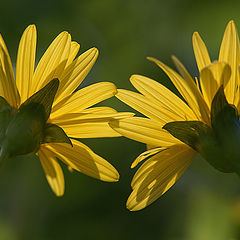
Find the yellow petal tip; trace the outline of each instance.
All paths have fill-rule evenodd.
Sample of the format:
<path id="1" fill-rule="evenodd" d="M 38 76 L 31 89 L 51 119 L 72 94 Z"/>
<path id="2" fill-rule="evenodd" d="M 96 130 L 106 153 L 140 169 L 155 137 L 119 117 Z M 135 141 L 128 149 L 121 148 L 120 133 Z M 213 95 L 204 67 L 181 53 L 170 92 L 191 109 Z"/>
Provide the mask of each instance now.
<path id="1" fill-rule="evenodd" d="M 64 195 L 64 191 L 63 193 L 55 193 L 57 197 L 62 197 Z"/>
<path id="2" fill-rule="evenodd" d="M 147 61 L 148 60 L 157 64 L 161 64 L 162 62 L 157 59 L 153 57 L 147 57 Z"/>
<path id="3" fill-rule="evenodd" d="M 234 20 L 230 20 L 228 24 L 230 25 L 234 25 L 232 24 L 236 25 L 235 24 Z"/>
<path id="4" fill-rule="evenodd" d="M 130 168 L 132 168 L 132 169 L 136 167 L 138 163 L 139 162 L 134 161 L 131 165 Z"/>
<path id="5" fill-rule="evenodd" d="M 153 57 L 147 57 L 147 60 L 152 61 L 153 59 Z"/>
<path id="6" fill-rule="evenodd" d="M 131 75 L 129 80 L 130 80 L 131 83 L 135 82 L 141 75 L 136 74 L 132 74 L 134 75 Z"/>
<path id="7" fill-rule="evenodd" d="M 36 25 L 34 24 L 30 24 L 32 25 L 29 25 L 26 29 L 36 30 Z"/>
<path id="8" fill-rule="evenodd" d="M 65 39 L 65 38 L 68 39 L 68 38 L 71 39 L 71 35 L 66 31 L 64 31 L 62 32 L 57 36 L 62 38 Z"/>
<path id="9" fill-rule="evenodd" d="M 90 49 L 91 53 L 95 55 L 96 55 L 96 58 L 99 54 L 99 50 L 95 47 L 94 47 Z"/>
<path id="10" fill-rule="evenodd" d="M 236 26 L 234 20 L 230 20 L 227 25 L 226 29 L 230 29 L 237 32 Z"/>
<path id="11" fill-rule="evenodd" d="M 136 203 L 136 199 L 132 199 L 134 198 L 130 195 L 126 203 L 126 207 L 128 210 L 133 212 L 134 211 L 138 211 L 142 209 L 143 208 L 145 207 L 139 207 L 137 201 Z"/>
<path id="12" fill-rule="evenodd" d="M 192 36 L 193 39 L 197 38 L 198 36 L 199 38 L 199 33 L 195 31 Z"/>
<path id="13" fill-rule="evenodd" d="M 177 57 L 175 55 L 171 55 L 171 58 L 173 62 L 178 61 Z"/>
<path id="14" fill-rule="evenodd" d="M 118 182 L 120 178 L 120 175 L 116 169 L 115 170 L 113 173 L 113 175 L 111 181 L 112 182 Z"/>
<path id="15" fill-rule="evenodd" d="M 137 74 L 134 74 L 130 76 L 130 82 L 132 78 L 133 79 L 137 77 Z"/>

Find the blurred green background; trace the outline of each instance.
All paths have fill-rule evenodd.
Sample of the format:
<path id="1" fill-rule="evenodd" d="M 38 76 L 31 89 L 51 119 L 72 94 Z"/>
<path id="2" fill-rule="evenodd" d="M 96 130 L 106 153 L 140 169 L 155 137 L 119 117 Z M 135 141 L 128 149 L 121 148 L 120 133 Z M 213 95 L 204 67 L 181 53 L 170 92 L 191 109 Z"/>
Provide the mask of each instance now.
<path id="1" fill-rule="evenodd" d="M 145 149 L 144 145 L 122 137 L 113 139 L 91 139 L 83 141 L 97 153 L 108 160 L 119 170 L 121 178 L 119 183 L 104 183 L 76 172 L 70 173 L 64 165 L 66 185 L 65 195 L 60 198 L 55 197 L 48 185 L 39 161 L 27 158 L 10 159 L 0 171 L 0 240 L 23 240 L 82 239 L 115 240 L 130 239 L 192 240 L 233 240 L 240 239 L 240 178 L 232 174 L 223 174 L 216 171 L 198 156 L 175 186 L 153 204 L 140 212 L 129 212 L 125 207 L 126 200 L 131 191 L 130 182 L 135 170 L 130 170 L 130 164 Z M 8 46 L 13 62 L 15 62 L 18 42 L 23 31 L 27 25 L 34 23 L 38 30 L 38 59 L 57 34 L 64 30 L 70 31 L 73 39 L 82 44 L 80 53 L 95 45 L 100 51 L 100 56 L 92 71 L 85 80 L 85 85 L 100 81 L 112 81 L 120 88 L 133 89 L 128 79 L 132 73 L 136 73 L 148 76 L 172 88 L 169 80 L 155 65 L 146 60 L 147 55 L 156 57 L 173 67 L 169 57 L 174 54 L 185 64 L 193 75 L 197 75 L 191 42 L 191 36 L 194 31 L 199 31 L 208 46 L 212 59 L 216 59 L 222 36 L 227 22 L 233 18 L 240 29 L 240 1 L 215 1 L 199 0 L 195 1 L 177 0 L 160 1 L 154 0 L 139 0 L 117 1 L 113 0 L 45 1 L 16 0 L 14 1 L 1 1 L 0 13 L 0 30 Z M 112 106 L 121 111 L 132 110 L 115 99 L 111 99 L 99 104 Z"/>

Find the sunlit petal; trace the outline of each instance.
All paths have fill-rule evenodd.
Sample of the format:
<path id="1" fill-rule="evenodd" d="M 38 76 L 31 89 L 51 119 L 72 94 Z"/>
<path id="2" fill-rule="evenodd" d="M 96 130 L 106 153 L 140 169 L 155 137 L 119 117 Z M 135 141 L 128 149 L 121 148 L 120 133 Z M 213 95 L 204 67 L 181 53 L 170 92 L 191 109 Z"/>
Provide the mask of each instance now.
<path id="1" fill-rule="evenodd" d="M 77 42 L 73 41 L 72 40 L 71 45 L 69 56 L 66 64 L 66 68 L 71 64 L 77 55 L 80 48 L 80 46 Z"/>
<path id="2" fill-rule="evenodd" d="M 184 79 L 178 74 L 173 70 L 164 64 L 160 61 L 154 58 L 147 58 L 150 60 L 156 63 L 169 77 L 175 86 L 186 101 L 193 111 L 198 119 L 204 121 L 205 123 L 209 123 L 210 119 L 209 118 L 209 109 L 201 94 L 197 88 L 194 82 L 189 80 L 190 79 Z"/>
<path id="3" fill-rule="evenodd" d="M 127 208 L 132 211 L 136 211 L 141 209 L 147 206 L 155 201 L 169 189 L 178 180 L 189 165 L 195 153 L 194 151 L 185 145 L 176 145 L 172 146 L 165 150 L 155 155 L 146 161 L 139 169 L 136 173 L 132 181 L 132 186 L 133 190 L 127 201 Z"/>
<path id="4" fill-rule="evenodd" d="M 54 153 L 53 153 L 49 151 L 43 146 L 42 146 L 38 153 L 39 158 L 46 175 L 47 180 L 53 191 L 57 196 L 62 196 L 64 193 L 64 178 L 63 173 L 61 167 L 57 161 L 56 157 L 55 157 Z"/>
<path id="5" fill-rule="evenodd" d="M 31 88 L 32 82 L 33 73 L 34 73 L 35 62 L 36 46 L 37 34 L 35 25 L 29 25 L 31 26 L 27 27 L 23 34 L 19 44 L 17 59 L 16 68 L 16 81 L 17 85 L 21 98 L 21 102 L 23 102 L 29 97 L 29 89 Z"/>
<path id="6" fill-rule="evenodd" d="M 205 67 L 210 64 L 211 64 L 211 62 L 207 48 L 205 45 L 205 44 L 201 38 L 198 32 L 194 32 L 192 39 L 194 53 L 195 55 L 195 57 L 199 71 L 199 72 Z"/>
<path id="7" fill-rule="evenodd" d="M 160 123 L 154 120 L 138 117 L 130 117 L 132 118 L 128 118 L 119 120 L 115 120 L 110 122 L 110 125 L 114 130 L 127 137 L 140 142 L 155 146 L 170 146 L 174 144 L 179 143 L 179 140 L 175 138 L 166 131 L 162 129 Z"/>
<path id="8" fill-rule="evenodd" d="M 78 87 L 89 72 L 95 63 L 98 56 L 98 51 L 96 48 L 92 48 L 81 55 L 67 67 L 64 71 L 62 75 L 60 84 L 58 92 L 55 98 L 55 103 L 57 103 L 67 96 L 73 93 L 74 90 Z"/>
<path id="9" fill-rule="evenodd" d="M 67 62 L 70 51 L 71 45 L 71 35 L 66 32 L 62 32 L 62 33 L 58 35 L 48 48 L 40 60 L 34 73 L 31 89 L 30 94 L 31 95 L 40 89 L 50 81 L 55 78 L 59 78 L 64 70 Z"/>
<path id="10" fill-rule="evenodd" d="M 227 98 L 230 103 L 234 103 L 235 96 L 237 88 L 237 85 L 239 85 L 239 74 L 238 70 L 240 57 L 239 52 L 239 40 L 237 30 L 235 25 L 233 21 L 230 21 L 227 26 L 224 34 L 220 49 L 219 56 L 219 61 L 223 61 L 229 64 L 231 68 L 231 77 L 225 89 L 226 95 Z"/>
<path id="11" fill-rule="evenodd" d="M 163 108 L 165 114 L 170 116 L 172 120 L 190 120 L 196 119 L 196 117 L 192 111 L 188 106 L 187 104 L 182 101 L 182 100 L 169 90 L 161 84 L 149 78 L 139 75 L 132 75 L 130 79 L 130 80 L 134 87 L 148 99 L 151 101 L 150 103 L 153 107 L 152 102 L 155 102 L 157 106 L 155 107 L 162 110 Z M 119 97 L 119 94 L 116 96 Z"/>
<path id="12" fill-rule="evenodd" d="M 16 82 L 15 82 L 13 69 L 10 57 L 5 43 L 0 33 L 0 96 L 4 97 L 8 102 L 11 106 L 15 107 L 19 107 L 18 106 L 20 102 L 20 97 L 17 89 Z"/>
<path id="13" fill-rule="evenodd" d="M 113 120 L 122 119 L 131 117 L 135 114 L 131 113 L 125 112 L 117 113 L 86 113 L 86 110 L 85 113 L 75 113 L 63 115 L 60 118 L 52 119 L 53 123 L 61 127 L 66 133 L 69 137 L 78 138 L 89 138 L 112 137 L 117 137 L 122 136 L 110 127 L 108 123 Z"/>
<path id="14" fill-rule="evenodd" d="M 228 64 L 224 62 L 213 62 L 213 63 L 209 65 L 202 69 L 200 73 L 200 79 L 201 87 L 203 95 L 204 98 L 209 107 L 210 108 L 214 96 L 221 85 L 226 86 L 229 81 L 231 74 L 231 70 Z"/>
<path id="15" fill-rule="evenodd" d="M 53 106 L 51 117 L 51 118 L 55 118 L 60 116 L 69 112 L 78 112 L 94 105 L 102 101 L 115 95 L 116 93 L 116 89 L 115 85 L 109 82 L 100 82 L 81 89 L 73 94 L 64 98 L 62 101 L 57 104 Z"/>
<path id="16" fill-rule="evenodd" d="M 78 171 L 95 178 L 99 179 L 103 181 L 111 182 L 118 181 L 119 175 L 115 168 L 109 163 L 101 157 L 93 152 L 90 148 L 76 140 L 72 140 L 73 146 L 72 148 L 69 144 L 54 143 L 50 144 L 46 144 L 46 148 L 54 154 L 61 160 L 72 168 Z"/>

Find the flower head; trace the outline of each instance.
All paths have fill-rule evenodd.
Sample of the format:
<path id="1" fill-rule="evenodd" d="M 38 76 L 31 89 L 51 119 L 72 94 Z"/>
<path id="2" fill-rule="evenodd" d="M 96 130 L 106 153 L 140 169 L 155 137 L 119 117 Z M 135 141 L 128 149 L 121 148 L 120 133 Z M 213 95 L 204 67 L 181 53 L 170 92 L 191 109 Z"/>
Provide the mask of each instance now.
<path id="1" fill-rule="evenodd" d="M 239 119 L 240 101 L 239 88 L 240 84 L 239 75 L 239 40 L 235 25 L 232 20 L 227 26 L 223 37 L 218 60 L 211 62 L 206 46 L 198 33 L 193 33 L 193 48 L 200 75 L 194 79 L 180 61 L 174 56 L 173 60 L 179 73 L 170 68 L 160 61 L 154 58 L 147 58 L 155 63 L 166 73 L 181 95 L 183 99 L 178 97 L 161 84 L 149 78 L 135 74 L 129 79 L 133 85 L 140 93 L 119 89 L 116 96 L 121 100 L 147 117 L 132 117 L 124 119 L 111 121 L 110 126 L 119 133 L 134 140 L 147 144 L 148 150 L 140 155 L 133 163 L 133 168 L 141 161 L 146 160 L 136 172 L 131 184 L 133 190 L 127 202 L 127 207 L 133 211 L 142 209 L 153 202 L 166 192 L 179 178 L 189 165 L 197 152 L 217 169 L 223 172 L 240 172 L 240 152 L 239 148 L 240 136 L 240 123 Z"/>
<path id="2" fill-rule="evenodd" d="M 58 160 L 62 161 L 71 168 L 98 179 L 109 182 L 118 180 L 119 175 L 115 168 L 85 145 L 74 138 L 81 138 L 115 137 L 120 135 L 111 129 L 108 124 L 109 119 L 124 117 L 125 114 L 118 114 L 114 109 L 107 107 L 89 107 L 115 95 L 116 91 L 114 84 L 107 82 L 100 82 L 75 91 L 91 69 L 97 59 L 98 51 L 95 47 L 75 58 L 79 50 L 79 44 L 71 40 L 70 34 L 66 32 L 60 33 L 54 40 L 43 55 L 35 68 L 36 40 L 36 27 L 32 24 L 24 31 L 19 44 L 16 66 L 16 82 L 8 50 L 0 34 L 0 121 L 1 125 L 0 132 L 0 159 L 2 160 L 24 154 L 36 153 L 39 157 L 49 183 L 56 196 L 64 195 L 64 179 L 62 170 Z"/>

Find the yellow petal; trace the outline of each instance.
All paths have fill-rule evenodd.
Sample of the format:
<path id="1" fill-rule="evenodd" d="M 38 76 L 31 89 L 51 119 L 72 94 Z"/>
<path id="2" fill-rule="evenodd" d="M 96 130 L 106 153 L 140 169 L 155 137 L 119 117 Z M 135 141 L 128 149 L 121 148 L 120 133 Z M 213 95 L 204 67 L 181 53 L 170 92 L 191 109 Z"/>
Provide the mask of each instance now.
<path id="1" fill-rule="evenodd" d="M 154 58 L 148 58 L 149 60 L 154 62 L 166 73 L 180 93 L 186 101 L 193 111 L 198 119 L 208 124 L 210 123 L 210 120 L 209 115 L 210 117 L 209 109 L 201 94 L 195 84 L 194 81 L 190 81 L 189 79 L 184 79 L 178 74 L 173 70 L 164 64 L 160 61 Z"/>
<path id="2" fill-rule="evenodd" d="M 200 87 L 199 81 L 197 77 L 195 77 L 195 81 L 197 89 L 201 92 Z"/>
<path id="3" fill-rule="evenodd" d="M 172 59 L 178 71 L 185 80 L 186 78 L 188 82 L 194 82 L 194 81 L 187 69 L 185 67 L 176 56 L 172 56 Z"/>
<path id="4" fill-rule="evenodd" d="M 133 108 L 134 109 L 148 117 L 157 121 L 162 125 L 166 124 L 168 122 L 173 121 L 175 115 L 174 115 L 169 111 L 164 108 L 161 108 L 161 104 L 159 103 L 154 102 L 142 95 L 141 94 L 126 90 L 122 89 L 118 89 L 118 94 L 117 92 L 116 97 Z"/>
<path id="5" fill-rule="evenodd" d="M 58 125 L 58 124 L 63 125 L 72 125 L 80 123 L 95 122 L 104 122 L 116 119 L 120 119 L 132 117 L 134 114 L 135 113 L 127 112 L 102 112 L 96 112 L 94 113 L 86 110 L 79 113 L 68 113 L 60 116 L 60 117 L 51 119 L 51 122 Z"/>
<path id="6" fill-rule="evenodd" d="M 66 133 L 69 137 L 78 138 L 89 138 L 112 137 L 117 137 L 121 136 L 121 135 L 112 129 L 108 124 L 110 120 L 126 118 L 127 117 L 131 117 L 135 114 L 126 112 L 126 113 L 122 112 L 120 113 L 104 113 L 106 114 L 97 113 L 81 114 L 83 113 L 70 114 L 66 114 L 61 116 L 61 118 L 53 119 L 50 121 L 55 124 L 56 124 L 62 128 Z"/>
<path id="7" fill-rule="evenodd" d="M 194 32 L 192 39 L 194 53 L 195 55 L 195 57 L 199 71 L 199 72 L 205 67 L 209 64 L 211 64 L 211 62 L 208 51 L 205 45 L 198 32 Z"/>
<path id="8" fill-rule="evenodd" d="M 152 102 L 150 102 L 151 106 L 154 101 L 157 105 L 161 105 L 159 106 L 155 106 L 158 108 L 158 112 L 160 109 L 164 109 L 165 110 L 163 111 L 168 113 L 169 117 L 171 116 L 171 121 L 176 120 L 174 121 L 181 120 L 192 120 L 197 119 L 192 111 L 182 100 L 169 90 L 158 82 L 146 77 L 138 75 L 132 75 L 130 79 L 130 80 L 134 87 L 148 99 Z"/>
<path id="9" fill-rule="evenodd" d="M 106 114 L 114 114 L 118 112 L 114 109 L 109 107 L 93 107 L 77 112 L 72 112 L 65 113 L 56 117 L 55 118 L 53 114 L 52 117 L 51 115 L 50 122 L 54 122 L 56 124 L 59 122 L 64 122 L 69 120 L 69 117 L 73 117 L 73 116 L 78 118 L 79 119 L 87 119 L 90 117 L 95 116 L 95 117 L 99 114 L 105 115 Z"/>
<path id="10" fill-rule="evenodd" d="M 159 147 L 157 146 L 151 145 L 147 144 L 146 147 L 147 150 L 149 150 Z"/>
<path id="11" fill-rule="evenodd" d="M 26 28 L 26 29 L 23 34 L 20 41 L 18 50 L 16 68 L 16 82 L 21 98 L 21 103 L 25 101 L 26 99 L 30 97 L 29 94 L 29 90 L 31 87 L 35 64 L 36 44 L 36 42 L 37 34 L 35 25 L 31 25 Z"/>
<path id="12" fill-rule="evenodd" d="M 165 150 L 155 155 L 146 161 L 139 169 L 136 173 L 132 181 L 133 191 L 129 197 L 127 203 L 127 208 L 132 211 L 140 210 L 144 208 L 155 201 L 162 195 L 180 178 L 182 174 L 190 164 L 193 157 L 196 154 L 194 150 L 191 149 L 187 146 L 182 144 L 172 146 Z"/>
<path id="13" fill-rule="evenodd" d="M 31 95 L 39 90 L 44 86 L 50 81 L 55 78 L 60 78 L 65 67 L 67 62 L 70 51 L 71 43 L 71 36 L 66 32 L 62 32 L 62 33 L 58 35 L 48 48 L 40 60 L 34 73 L 32 85 L 31 89 L 30 94 Z"/>
<path id="14" fill-rule="evenodd" d="M 69 55 L 66 65 L 65 69 L 66 68 L 72 63 L 76 56 L 80 48 L 80 46 L 77 42 L 73 41 L 71 42 L 71 46 Z"/>
<path id="15" fill-rule="evenodd" d="M 137 141 L 148 144 L 156 146 L 169 146 L 180 142 L 179 140 L 175 138 L 166 131 L 167 130 L 162 129 L 162 127 L 160 123 L 154 120 L 145 118 L 137 117 L 130 117 L 132 118 L 128 118 L 119 120 L 110 121 L 109 125 L 116 131 L 124 136 L 134 140 Z"/>
<path id="16" fill-rule="evenodd" d="M 212 101 L 217 91 L 221 85 L 225 86 L 228 82 L 230 78 L 231 74 L 231 70 L 228 64 L 227 64 L 223 62 L 213 62 L 213 63 L 209 65 L 202 69 L 200 73 L 200 80 L 203 96 L 210 109 Z"/>
<path id="17" fill-rule="evenodd" d="M 119 180 L 119 175 L 116 169 L 109 163 L 101 157 L 95 153 L 85 145 L 76 140 L 72 139 L 73 147 L 68 144 L 60 143 L 56 143 L 46 144 L 45 146 L 48 150 L 52 152 L 61 160 L 72 168 L 89 176 L 105 181 L 110 182 L 114 182 Z"/>
<path id="18" fill-rule="evenodd" d="M 72 94 L 71 96 L 67 97 L 57 104 L 53 106 L 52 112 L 51 114 L 51 118 L 56 118 L 60 116 L 61 115 L 71 112 L 78 112 L 82 110 L 98 103 L 115 95 L 116 91 L 116 89 L 115 85 L 109 82 L 100 82 L 81 89 L 78 91 Z"/>
<path id="19" fill-rule="evenodd" d="M 63 128 L 66 133 L 69 137 L 78 138 L 94 138 L 113 137 L 118 137 L 122 136 L 122 135 L 115 131 L 108 125 L 108 121 L 104 121 L 106 122 L 89 122 L 76 124 L 70 125 L 63 125 L 63 126 L 59 124 L 60 127 Z"/>
<path id="20" fill-rule="evenodd" d="M 0 35 L 0 96 L 4 97 L 8 102 L 11 106 L 13 106 L 17 108 L 20 102 L 20 98 L 15 81 L 14 74 L 10 57 L 6 46 L 1 34 Z"/>
<path id="21" fill-rule="evenodd" d="M 40 159 L 40 161 L 45 172 L 47 180 L 54 193 L 58 196 L 62 196 L 64 193 L 64 178 L 63 173 L 61 167 L 57 161 L 55 157 L 55 155 L 42 145 L 39 151 L 38 150 L 38 155 Z"/>
<path id="22" fill-rule="evenodd" d="M 237 85 L 239 85 L 239 75 L 238 71 L 239 57 L 239 40 L 237 32 L 236 27 L 233 21 L 230 21 L 227 26 L 224 34 L 220 49 L 219 56 L 219 61 L 221 61 L 225 62 L 229 64 L 231 68 L 231 77 L 225 89 L 225 93 L 227 98 L 230 103 L 234 103 L 235 96 L 237 89 Z"/>
<path id="23" fill-rule="evenodd" d="M 61 115 L 56 118 L 52 118 L 50 121 L 55 124 L 56 124 L 64 129 L 68 136 L 78 138 L 88 138 L 109 137 L 117 137 L 122 136 L 111 128 L 107 123 L 112 119 L 119 119 L 133 116 L 133 113 L 127 113 L 123 112 L 117 113 L 114 109 L 107 107 L 95 107 L 84 110 L 79 113 L 70 113 Z"/>
<path id="24" fill-rule="evenodd" d="M 101 114 L 99 113 L 103 114 L 112 113 L 116 113 L 118 112 L 114 109 L 109 107 L 92 107 L 81 111 L 81 113 L 86 115 L 87 114 L 91 114 L 96 113 Z"/>
<path id="25" fill-rule="evenodd" d="M 137 166 L 140 162 L 146 160 L 144 159 L 148 158 L 153 155 L 157 153 L 166 149 L 166 148 L 159 147 L 157 148 L 152 148 L 140 154 L 134 161 L 131 166 L 131 168 L 133 168 Z"/>
<path id="26" fill-rule="evenodd" d="M 73 93 L 81 83 L 87 75 L 95 63 L 98 56 L 98 51 L 96 48 L 92 48 L 82 54 L 65 69 L 62 75 L 61 80 L 58 91 L 55 98 L 55 103 L 57 103 L 67 96 Z"/>

